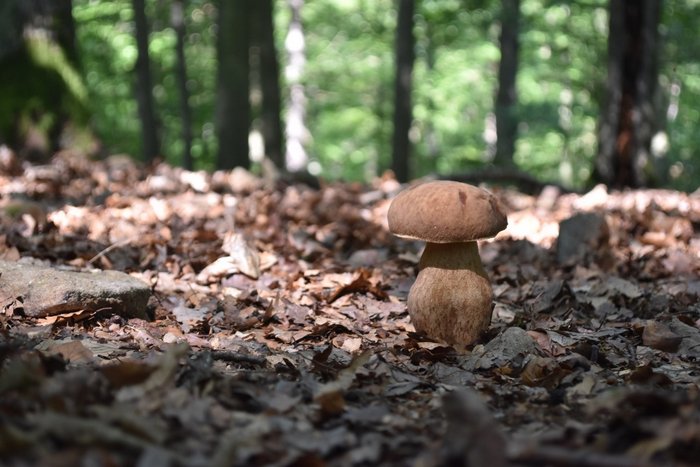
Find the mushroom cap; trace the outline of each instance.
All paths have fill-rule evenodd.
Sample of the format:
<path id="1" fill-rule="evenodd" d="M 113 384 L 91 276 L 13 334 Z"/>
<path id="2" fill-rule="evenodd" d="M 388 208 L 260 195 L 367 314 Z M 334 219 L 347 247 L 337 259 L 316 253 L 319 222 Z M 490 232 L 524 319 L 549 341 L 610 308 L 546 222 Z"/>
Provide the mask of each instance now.
<path id="1" fill-rule="evenodd" d="M 433 181 L 414 186 L 403 191 L 393 199 L 388 212 L 388 220 L 389 230 L 399 237 L 416 239 L 436 243 L 451 243 L 471 241 L 492 237 L 507 227 L 507 218 L 502 206 L 492 194 L 482 189 L 468 184 L 451 181 Z"/>

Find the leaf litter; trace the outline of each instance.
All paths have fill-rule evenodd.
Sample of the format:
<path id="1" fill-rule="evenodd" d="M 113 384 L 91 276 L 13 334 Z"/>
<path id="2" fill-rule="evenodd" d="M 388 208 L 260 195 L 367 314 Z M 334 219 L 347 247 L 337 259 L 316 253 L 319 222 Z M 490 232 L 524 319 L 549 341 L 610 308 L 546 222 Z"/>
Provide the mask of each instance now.
<path id="1" fill-rule="evenodd" d="M 700 195 L 658 190 L 611 192 L 600 186 L 583 195 L 560 193 L 550 186 L 536 197 L 497 187 L 490 187 L 509 209 L 509 229 L 479 247 L 494 288 L 494 319 L 488 332 L 473 346 L 455 349 L 415 333 L 404 307 L 422 244 L 392 237 L 386 229 L 386 210 L 400 187 L 389 175 L 369 184 L 325 183 L 319 188 L 277 180 L 262 180 L 244 171 L 193 173 L 161 164 L 144 169 L 127 159 L 90 161 L 64 151 L 48 167 L 27 167 L 22 176 L 0 174 L 0 259 L 32 258 L 46 265 L 123 271 L 146 282 L 153 291 L 146 320 L 81 310 L 37 319 L 23 314 L 22 298 L 0 293 L 0 454 L 4 465 L 422 465 L 696 465 L 700 454 L 700 400 L 698 366 L 700 355 Z"/>

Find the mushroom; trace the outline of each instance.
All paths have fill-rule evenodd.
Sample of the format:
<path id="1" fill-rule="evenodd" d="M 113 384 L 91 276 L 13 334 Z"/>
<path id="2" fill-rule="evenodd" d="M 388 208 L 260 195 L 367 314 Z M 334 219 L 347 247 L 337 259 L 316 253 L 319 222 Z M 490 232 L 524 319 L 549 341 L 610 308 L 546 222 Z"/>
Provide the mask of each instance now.
<path id="1" fill-rule="evenodd" d="M 507 218 L 501 205 L 491 193 L 471 185 L 450 181 L 435 181 L 418 185 L 401 192 L 392 202 L 388 212 L 389 230 L 398 237 L 421 240 L 427 242 L 419 263 L 419 273 L 409 293 L 407 304 L 409 314 L 416 330 L 453 345 L 467 345 L 473 343 L 490 324 L 492 308 L 492 290 L 488 276 L 481 263 L 476 240 L 492 237 L 507 227 Z"/>

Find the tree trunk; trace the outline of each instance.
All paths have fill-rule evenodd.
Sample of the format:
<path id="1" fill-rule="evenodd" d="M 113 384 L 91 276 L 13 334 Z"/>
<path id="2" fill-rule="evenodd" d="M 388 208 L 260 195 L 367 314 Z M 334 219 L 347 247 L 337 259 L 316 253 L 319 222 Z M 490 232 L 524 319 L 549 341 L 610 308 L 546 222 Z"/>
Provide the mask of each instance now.
<path id="1" fill-rule="evenodd" d="M 272 0 L 260 0 L 255 3 L 256 15 L 256 31 L 255 40 L 259 48 L 259 74 L 262 99 L 261 108 L 261 127 L 264 143 L 266 156 L 280 169 L 284 169 L 285 165 L 284 160 L 281 115 L 281 102 L 279 78 L 279 67 L 274 36 L 274 9 Z"/>
<path id="2" fill-rule="evenodd" d="M 398 180 L 404 182 L 408 180 L 410 175 L 410 147 L 409 132 L 412 120 L 412 103 L 411 98 L 413 65 L 415 57 L 414 46 L 415 40 L 413 32 L 415 0 L 399 0 L 398 18 L 395 47 L 396 64 L 395 87 L 394 126 L 392 148 L 392 168 Z"/>
<path id="3" fill-rule="evenodd" d="M 654 181 L 655 172 L 650 154 L 651 141 L 657 126 L 655 119 L 656 111 L 654 103 L 658 79 L 658 31 L 661 9 L 661 0 L 643 0 L 632 2 L 621 0 L 610 0 L 610 27 L 608 43 L 608 77 L 606 85 L 606 102 L 601 113 L 599 128 L 599 145 L 594 175 L 597 180 L 615 188 L 647 186 Z"/>
<path id="4" fill-rule="evenodd" d="M 495 159 L 495 165 L 501 167 L 513 167 L 518 121 L 516 111 L 517 100 L 516 81 L 518 64 L 520 0 L 502 0 L 500 46 L 501 56 L 498 75 L 499 85 L 496 100 L 496 129 L 497 137 Z"/>
<path id="5" fill-rule="evenodd" d="M 440 153 L 440 148 L 438 134 L 433 121 L 433 116 L 437 114 L 436 104 L 432 96 L 427 96 L 428 118 L 426 122 L 425 138 L 426 146 L 426 152 L 429 163 L 429 169 L 432 173 L 437 170 L 437 164 Z M 436 54 L 437 46 L 434 39 L 434 28 L 430 21 L 426 21 L 425 28 L 425 60 L 428 74 L 435 74 Z"/>
<path id="6" fill-rule="evenodd" d="M 305 51 L 305 41 L 301 16 L 301 12 L 304 2 L 303 0 L 288 0 L 291 13 L 291 17 L 288 34 L 285 40 L 285 47 L 287 51 L 288 61 L 285 70 L 285 76 L 289 85 L 290 91 L 289 103 L 286 118 L 285 132 L 287 140 L 285 157 L 287 170 L 291 172 L 299 172 L 307 169 L 309 160 L 305 147 L 309 139 L 309 133 L 305 123 L 306 117 L 306 99 L 304 86 L 302 80 L 306 60 Z"/>
<path id="7" fill-rule="evenodd" d="M 189 103 L 189 93 L 187 87 L 187 74 L 185 54 L 185 35 L 186 35 L 184 18 L 185 0 L 173 0 L 171 7 L 171 22 L 176 34 L 176 75 L 180 104 L 183 146 L 182 163 L 183 167 L 188 170 L 193 170 L 193 164 L 191 148 L 192 146 L 192 122 L 191 109 Z"/>
<path id="8" fill-rule="evenodd" d="M 147 161 L 151 161 L 160 153 L 156 118 L 155 115 L 152 91 L 152 81 L 149 54 L 149 33 L 144 0 L 132 0 L 134 12 L 135 30 L 138 54 L 135 68 L 136 74 L 136 95 L 142 131 L 142 144 L 143 158 Z"/>
<path id="9" fill-rule="evenodd" d="M 56 32 L 56 38 L 59 45 L 60 45 L 68 59 L 75 68 L 79 68 L 79 55 L 77 49 L 75 21 L 72 14 L 73 6 L 72 0 L 54 0 L 55 8 L 55 22 L 54 29 Z"/>
<path id="10" fill-rule="evenodd" d="M 249 134 L 251 115 L 249 92 L 250 83 L 249 76 L 250 71 L 249 58 L 250 36 L 249 18 L 250 6 L 248 0 L 219 0 L 218 41 L 217 47 L 218 57 L 217 113 L 216 118 L 218 141 L 217 168 L 227 170 L 238 166 L 246 168 L 250 166 L 248 138 Z"/>

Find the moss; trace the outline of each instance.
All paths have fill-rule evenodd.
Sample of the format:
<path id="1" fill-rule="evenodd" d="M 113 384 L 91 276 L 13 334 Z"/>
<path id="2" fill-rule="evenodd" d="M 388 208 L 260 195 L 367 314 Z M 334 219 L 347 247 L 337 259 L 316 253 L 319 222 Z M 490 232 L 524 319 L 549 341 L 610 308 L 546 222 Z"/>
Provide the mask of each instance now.
<path id="1" fill-rule="evenodd" d="M 86 89 L 79 74 L 67 59 L 61 48 L 49 39 L 38 35 L 26 39 L 22 45 L 11 53 L 5 55 L 0 63 L 0 89 L 4 89 L 0 101 L 0 141 L 15 147 L 22 146 L 24 138 L 30 128 L 39 132 L 55 143 L 66 121 L 86 123 L 88 115 Z"/>

